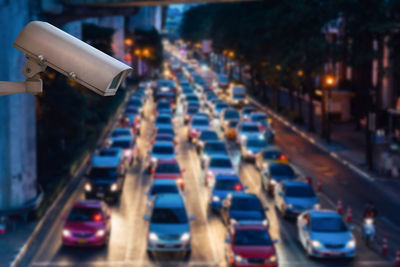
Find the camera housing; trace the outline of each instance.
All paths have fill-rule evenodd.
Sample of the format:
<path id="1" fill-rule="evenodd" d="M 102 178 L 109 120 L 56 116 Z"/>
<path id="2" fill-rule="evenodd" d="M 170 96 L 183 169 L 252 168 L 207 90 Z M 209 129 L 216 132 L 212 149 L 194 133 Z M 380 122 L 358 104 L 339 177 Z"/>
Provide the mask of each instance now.
<path id="1" fill-rule="evenodd" d="M 69 77 L 91 90 L 103 96 L 111 96 L 115 94 L 121 83 L 128 75 L 132 68 L 82 41 L 48 23 L 39 21 L 32 21 L 20 32 L 13 45 L 17 49 L 24 53 L 27 59 L 25 66 L 22 72 L 28 79 L 23 83 L 0 82 L 0 95 L 26 92 L 37 93 L 42 91 L 42 85 L 39 74 L 48 66 Z M 15 89 L 11 87 L 14 84 Z"/>

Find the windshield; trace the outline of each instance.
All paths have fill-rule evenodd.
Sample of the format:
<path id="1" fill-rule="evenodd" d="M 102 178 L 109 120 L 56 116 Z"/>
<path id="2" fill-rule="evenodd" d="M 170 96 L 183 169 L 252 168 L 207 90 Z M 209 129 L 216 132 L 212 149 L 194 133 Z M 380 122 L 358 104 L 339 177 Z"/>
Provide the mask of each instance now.
<path id="1" fill-rule="evenodd" d="M 210 163 L 210 167 L 223 168 L 232 168 L 232 164 L 230 159 L 226 158 L 212 158 Z"/>
<path id="2" fill-rule="evenodd" d="M 171 118 L 169 117 L 161 116 L 163 117 L 158 117 L 156 121 L 156 123 L 162 123 L 166 124 L 167 123 L 171 123 Z"/>
<path id="3" fill-rule="evenodd" d="M 240 246 L 270 246 L 271 244 L 271 240 L 269 235 L 267 231 L 263 230 L 243 229 L 245 230 L 240 230 L 236 231 L 234 239 L 234 244 Z"/>
<path id="4" fill-rule="evenodd" d="M 141 106 L 142 104 L 140 99 L 130 99 L 128 103 L 128 105 Z"/>
<path id="5" fill-rule="evenodd" d="M 227 77 L 225 76 L 219 76 L 219 82 L 223 83 L 227 83 L 229 81 Z"/>
<path id="6" fill-rule="evenodd" d="M 111 179 L 116 178 L 118 175 L 117 168 L 113 167 L 108 168 L 100 167 L 95 167 L 94 169 L 93 167 L 89 174 L 89 178 L 94 179 Z"/>
<path id="7" fill-rule="evenodd" d="M 171 128 L 159 128 L 157 131 L 157 133 L 162 134 L 167 134 L 174 135 L 173 129 Z"/>
<path id="8" fill-rule="evenodd" d="M 157 105 L 157 109 L 168 109 L 170 108 L 170 104 L 167 102 L 159 102 Z"/>
<path id="9" fill-rule="evenodd" d="M 158 164 L 156 168 L 156 173 L 180 173 L 180 169 L 178 165 L 179 164 L 174 163 L 172 164 Z"/>
<path id="10" fill-rule="evenodd" d="M 138 110 L 137 107 L 127 107 L 126 111 L 124 112 L 129 113 L 138 114 Z"/>
<path id="11" fill-rule="evenodd" d="M 312 189 L 308 186 L 287 186 L 285 190 L 285 196 L 290 197 L 314 197 L 315 195 Z"/>
<path id="12" fill-rule="evenodd" d="M 281 164 L 283 165 L 271 165 L 270 168 L 270 173 L 272 177 L 281 177 L 279 176 L 286 177 L 293 177 L 295 176 L 293 170 L 287 165 Z"/>
<path id="13" fill-rule="evenodd" d="M 173 141 L 173 137 L 168 135 L 157 135 L 155 140 L 158 141 Z"/>
<path id="14" fill-rule="evenodd" d="M 259 130 L 258 126 L 254 125 L 243 125 L 241 130 L 244 132 L 258 132 Z"/>
<path id="15" fill-rule="evenodd" d="M 177 193 L 179 192 L 177 186 L 171 185 L 154 185 L 151 190 L 150 194 L 153 195 L 165 193 Z"/>
<path id="16" fill-rule="evenodd" d="M 98 154 L 101 156 L 116 156 L 118 152 L 119 151 L 113 150 L 103 150 Z"/>
<path id="17" fill-rule="evenodd" d="M 156 154 L 173 154 L 174 152 L 174 150 L 172 146 L 161 146 L 155 145 L 152 152 Z"/>
<path id="18" fill-rule="evenodd" d="M 226 151 L 225 145 L 222 143 L 206 143 L 205 148 L 205 150 L 209 152 L 216 151 Z"/>
<path id="19" fill-rule="evenodd" d="M 201 118 L 195 118 L 197 119 L 193 119 L 192 124 L 192 125 L 199 126 L 207 126 L 209 125 L 209 121 L 207 119 Z"/>
<path id="20" fill-rule="evenodd" d="M 267 145 L 265 140 L 263 139 L 251 139 L 249 140 L 248 140 L 246 144 L 248 148 L 249 147 L 259 147 L 259 148 L 263 147 Z"/>
<path id="21" fill-rule="evenodd" d="M 73 208 L 70 213 L 68 217 L 67 221 L 72 222 L 79 222 L 92 221 L 90 222 L 97 221 L 102 221 L 102 212 L 100 209 L 96 208 Z"/>
<path id="22" fill-rule="evenodd" d="M 278 159 L 280 158 L 282 153 L 279 151 L 264 151 L 263 155 L 264 159 Z"/>
<path id="23" fill-rule="evenodd" d="M 239 190 L 243 189 L 240 183 L 237 179 L 227 180 L 229 179 L 218 180 L 217 178 L 214 188 L 216 190 L 224 190 L 228 191 Z"/>
<path id="24" fill-rule="evenodd" d="M 219 103 L 216 105 L 216 109 L 221 109 L 226 108 L 229 106 L 225 103 Z"/>
<path id="25" fill-rule="evenodd" d="M 113 141 L 112 146 L 112 147 L 117 148 L 127 149 L 131 147 L 131 142 L 127 140 L 115 140 L 117 141 Z"/>
<path id="26" fill-rule="evenodd" d="M 226 110 L 224 115 L 224 119 L 236 119 L 240 118 L 240 117 L 239 113 L 235 110 Z"/>
<path id="27" fill-rule="evenodd" d="M 238 122 L 238 120 L 230 120 L 228 126 L 230 128 L 235 128 L 237 126 Z"/>
<path id="28" fill-rule="evenodd" d="M 234 99 L 244 99 L 245 95 L 243 94 L 235 93 L 234 97 L 233 95 Z"/>
<path id="29" fill-rule="evenodd" d="M 151 223 L 173 224 L 181 224 L 186 223 L 189 221 L 188 220 L 185 209 L 183 208 L 155 208 L 153 211 L 151 218 Z"/>
<path id="30" fill-rule="evenodd" d="M 262 210 L 262 207 L 260 201 L 255 197 L 234 197 L 232 200 L 231 210 Z"/>
<path id="31" fill-rule="evenodd" d="M 345 232 L 348 230 L 346 226 L 341 218 L 313 218 L 311 221 L 311 230 L 315 232 Z"/>
<path id="32" fill-rule="evenodd" d="M 252 116 L 252 121 L 258 122 L 265 121 L 267 118 L 267 116 L 263 114 L 256 114 Z"/>
<path id="33" fill-rule="evenodd" d="M 200 136 L 200 140 L 214 140 L 218 139 L 218 137 L 216 133 L 215 132 L 203 131 Z"/>

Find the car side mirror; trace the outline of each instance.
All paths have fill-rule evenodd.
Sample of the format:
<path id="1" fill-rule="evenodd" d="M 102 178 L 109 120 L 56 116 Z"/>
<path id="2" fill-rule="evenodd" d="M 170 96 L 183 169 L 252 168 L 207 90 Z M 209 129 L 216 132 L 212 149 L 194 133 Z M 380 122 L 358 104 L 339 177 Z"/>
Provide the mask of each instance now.
<path id="1" fill-rule="evenodd" d="M 144 220 L 148 221 L 150 218 L 150 216 L 148 215 L 144 215 L 143 218 Z"/>
<path id="2" fill-rule="evenodd" d="M 279 241 L 276 237 L 273 241 L 275 244 L 279 242 Z"/>
<path id="3" fill-rule="evenodd" d="M 192 221 L 196 218 L 194 217 L 196 216 L 192 215 L 190 216 L 189 217 L 189 221 Z"/>

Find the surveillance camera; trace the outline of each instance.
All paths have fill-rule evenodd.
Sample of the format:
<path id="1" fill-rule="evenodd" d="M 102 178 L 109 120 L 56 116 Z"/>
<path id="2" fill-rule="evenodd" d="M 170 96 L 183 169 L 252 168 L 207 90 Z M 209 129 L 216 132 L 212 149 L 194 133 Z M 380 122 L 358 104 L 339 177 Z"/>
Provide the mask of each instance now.
<path id="1" fill-rule="evenodd" d="M 82 41 L 70 35 L 46 22 L 34 21 L 28 24 L 20 33 L 14 43 L 13 46 L 24 53 L 27 59 L 22 73 L 28 78 L 22 83 L 0 82 L 0 96 L 8 94 L 25 92 L 36 93 L 41 92 L 42 88 L 42 82 L 38 74 L 48 66 L 65 75 L 73 79 L 77 82 L 99 94 L 105 96 L 114 96 L 121 83 L 132 69 L 128 66 Z"/>

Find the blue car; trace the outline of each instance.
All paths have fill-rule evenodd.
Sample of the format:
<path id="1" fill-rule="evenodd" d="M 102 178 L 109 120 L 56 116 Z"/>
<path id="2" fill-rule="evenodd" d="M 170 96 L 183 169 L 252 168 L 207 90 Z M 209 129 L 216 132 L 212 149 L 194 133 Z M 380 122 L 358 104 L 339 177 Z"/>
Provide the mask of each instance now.
<path id="1" fill-rule="evenodd" d="M 228 194 L 236 192 L 244 192 L 244 188 L 239 178 L 236 174 L 220 174 L 215 177 L 215 182 L 210 188 L 211 193 L 210 194 L 209 204 L 211 211 L 215 212 L 220 210 L 222 205 L 222 201 L 225 199 Z"/>
<path id="2" fill-rule="evenodd" d="M 203 152 L 201 158 L 201 167 L 204 168 L 206 163 L 210 160 L 210 156 L 213 155 L 228 155 L 226 147 L 224 142 L 219 140 L 208 140 L 210 141 L 206 141 L 204 147 Z"/>

